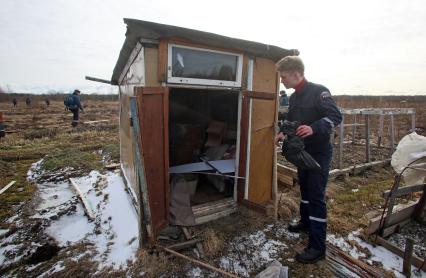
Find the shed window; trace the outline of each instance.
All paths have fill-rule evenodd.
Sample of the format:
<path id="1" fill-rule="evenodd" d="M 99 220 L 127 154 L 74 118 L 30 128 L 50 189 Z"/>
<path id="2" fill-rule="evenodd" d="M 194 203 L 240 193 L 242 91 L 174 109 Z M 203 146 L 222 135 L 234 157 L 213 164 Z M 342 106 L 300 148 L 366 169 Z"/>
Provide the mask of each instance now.
<path id="1" fill-rule="evenodd" d="M 169 44 L 168 67 L 168 82 L 173 83 L 196 84 L 222 86 L 241 87 L 242 55 L 231 53 L 184 46 Z"/>

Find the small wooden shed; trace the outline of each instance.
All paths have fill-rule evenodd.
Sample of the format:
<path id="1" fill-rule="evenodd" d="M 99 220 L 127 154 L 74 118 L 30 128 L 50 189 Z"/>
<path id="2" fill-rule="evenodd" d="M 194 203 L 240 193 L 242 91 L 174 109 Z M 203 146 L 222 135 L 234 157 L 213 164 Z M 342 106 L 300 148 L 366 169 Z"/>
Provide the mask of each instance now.
<path id="1" fill-rule="evenodd" d="M 231 194 L 221 196 L 221 192 L 213 192 L 211 184 L 202 186 L 203 180 L 199 180 L 197 190 L 206 190 L 203 200 L 192 206 L 197 225 L 229 214 L 242 205 L 266 213 L 267 209 L 276 209 L 276 153 L 273 139 L 276 131 L 277 115 L 277 93 L 279 89 L 279 78 L 274 65 L 283 56 L 298 55 L 298 50 L 289 50 L 270 45 L 227 37 L 200 31 L 132 19 L 123 19 L 127 26 L 126 37 L 112 76 L 111 83 L 119 86 L 120 102 L 120 135 L 121 169 L 139 215 L 142 240 L 155 241 L 160 231 L 169 224 L 172 178 L 169 173 L 171 168 L 200 162 L 197 158 L 206 145 L 221 142 L 227 142 L 228 163 L 232 158 L 231 172 L 225 172 L 227 178 L 232 177 Z M 205 171 L 216 176 L 224 175 L 214 167 L 214 171 Z M 191 173 L 197 173 L 197 169 L 189 167 Z"/>

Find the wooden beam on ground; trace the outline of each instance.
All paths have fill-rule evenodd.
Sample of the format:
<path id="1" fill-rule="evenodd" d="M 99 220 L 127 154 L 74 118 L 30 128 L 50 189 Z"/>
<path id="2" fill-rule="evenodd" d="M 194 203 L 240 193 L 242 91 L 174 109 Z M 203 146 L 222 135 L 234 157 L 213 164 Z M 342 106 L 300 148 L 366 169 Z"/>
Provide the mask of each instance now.
<path id="1" fill-rule="evenodd" d="M 389 227 L 390 226 L 397 224 L 411 217 L 416 208 L 417 202 L 402 205 L 398 205 L 394 207 L 394 212 L 390 215 L 388 223 Z M 382 219 L 383 222 L 381 215 L 370 220 L 369 226 L 364 230 L 364 234 L 370 235 L 374 233 L 380 228 L 380 223 Z M 387 228 L 386 226 L 383 228 Z"/>
<path id="2" fill-rule="evenodd" d="M 399 197 L 407 195 L 411 193 L 421 191 L 425 189 L 426 187 L 426 183 L 423 184 L 407 186 L 401 187 L 397 189 L 398 190 L 392 192 L 392 197 Z M 388 190 L 384 192 L 382 196 L 385 198 L 387 198 L 390 194 L 390 192 L 392 191 Z"/>
<path id="3" fill-rule="evenodd" d="M 384 159 L 386 160 L 374 161 L 369 163 L 365 163 L 359 164 L 349 167 L 342 169 L 334 169 L 329 172 L 329 176 L 332 177 L 338 176 L 342 174 L 348 173 L 352 173 L 355 174 L 358 172 L 370 167 L 382 166 L 388 164 L 390 164 L 389 163 L 391 159 Z"/>
<path id="4" fill-rule="evenodd" d="M 399 223 L 395 224 L 383 229 L 382 236 L 382 237 L 386 237 L 395 233 L 399 232 L 402 228 L 403 227 L 408 224 L 411 220 L 411 218 L 409 218 Z"/>
<path id="5" fill-rule="evenodd" d="M 71 177 L 69 180 L 76 191 L 78 195 L 80 200 L 82 201 L 86 214 L 90 220 L 94 220 L 95 219 L 95 215 L 89 202 L 89 201 L 84 195 L 76 183 Z"/>
<path id="6" fill-rule="evenodd" d="M 210 270 L 221 274 L 225 276 L 234 278 L 238 278 L 238 276 L 234 274 L 227 272 L 221 269 L 215 267 L 206 263 L 189 257 L 169 249 L 169 248 L 164 247 L 159 245 L 156 245 L 159 249 L 174 255 L 180 258 L 184 259 L 202 267 L 206 268 Z"/>
<path id="7" fill-rule="evenodd" d="M 385 114 L 383 115 L 388 115 L 395 114 L 393 115 L 404 114 L 412 114 L 416 112 L 415 108 L 358 108 L 352 109 L 342 108 L 340 110 L 342 114 L 350 115 L 354 115 L 358 114 L 363 115 L 380 115 Z"/>
<path id="8" fill-rule="evenodd" d="M 83 123 L 85 124 L 91 124 L 103 122 L 108 122 L 111 120 L 98 120 L 94 121 L 87 121 Z"/>
<path id="9" fill-rule="evenodd" d="M 404 257 L 404 250 L 393 244 L 383 238 L 379 236 L 372 236 L 372 241 L 375 242 L 388 250 L 402 258 Z M 422 264 L 424 260 L 418 257 L 414 254 L 413 254 L 411 263 L 417 268 L 421 268 L 424 271 L 426 271 L 426 264 Z"/>
<path id="10" fill-rule="evenodd" d="M 204 253 L 203 246 L 200 241 L 196 243 L 196 248 L 193 249 L 195 253 L 197 254 L 195 251 L 198 250 L 198 255 L 199 255 L 200 258 L 204 258 L 205 254 Z M 188 240 L 192 240 L 194 238 L 191 235 L 191 234 L 187 227 L 183 227 L 182 225 L 182 230 L 187 241 Z"/>
<path id="11" fill-rule="evenodd" d="M 106 164 L 105 169 L 111 170 L 119 168 L 121 165 L 120 163 L 115 163 L 107 165 Z"/>
<path id="12" fill-rule="evenodd" d="M 200 239 L 194 239 L 179 243 L 178 243 L 171 245 L 170 245 L 166 247 L 172 250 L 176 250 L 175 251 L 189 248 L 194 246 L 198 243 L 202 242 L 204 240 Z"/>
<path id="13" fill-rule="evenodd" d="M 12 181 L 0 190 L 0 195 L 2 194 L 7 190 L 13 185 L 17 182 L 16 181 Z"/>

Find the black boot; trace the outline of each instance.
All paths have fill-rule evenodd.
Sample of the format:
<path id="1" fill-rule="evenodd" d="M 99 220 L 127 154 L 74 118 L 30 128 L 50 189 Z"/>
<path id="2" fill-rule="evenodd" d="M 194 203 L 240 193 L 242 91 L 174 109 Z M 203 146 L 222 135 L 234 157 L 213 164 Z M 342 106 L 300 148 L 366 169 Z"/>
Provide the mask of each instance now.
<path id="1" fill-rule="evenodd" d="M 296 223 L 298 224 L 291 224 L 288 226 L 288 230 L 293 233 L 298 233 L 303 232 L 307 233 L 309 230 L 309 226 L 305 225 L 301 222 Z"/>
<path id="2" fill-rule="evenodd" d="M 321 251 L 311 248 L 305 248 L 302 253 L 296 255 L 295 258 L 299 263 L 303 263 L 307 264 L 314 263 L 325 258 L 325 251 Z"/>

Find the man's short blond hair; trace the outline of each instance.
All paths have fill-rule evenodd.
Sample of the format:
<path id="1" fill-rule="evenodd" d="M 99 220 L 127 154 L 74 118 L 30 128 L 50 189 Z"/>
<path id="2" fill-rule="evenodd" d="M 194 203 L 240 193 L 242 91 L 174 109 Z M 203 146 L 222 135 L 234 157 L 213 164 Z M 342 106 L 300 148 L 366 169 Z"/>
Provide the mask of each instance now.
<path id="1" fill-rule="evenodd" d="M 302 60 L 297 56 L 286 56 L 280 60 L 276 63 L 276 67 L 277 71 L 282 72 L 286 71 L 287 72 L 298 72 L 304 75 L 304 65 Z"/>

